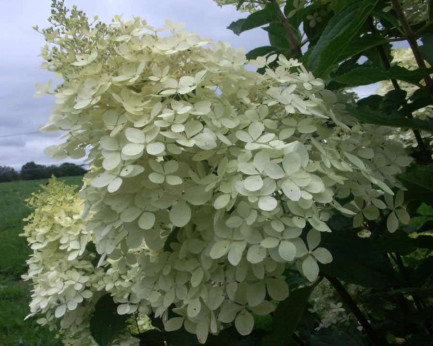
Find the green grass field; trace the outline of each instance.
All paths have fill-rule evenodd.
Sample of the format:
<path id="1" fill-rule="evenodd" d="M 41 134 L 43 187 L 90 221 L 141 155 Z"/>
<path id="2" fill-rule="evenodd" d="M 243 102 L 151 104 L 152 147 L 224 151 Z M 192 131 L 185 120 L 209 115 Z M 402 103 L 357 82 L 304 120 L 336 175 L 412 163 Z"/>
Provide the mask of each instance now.
<path id="1" fill-rule="evenodd" d="M 24 224 L 23 220 L 31 211 L 26 205 L 25 201 L 33 192 L 38 191 L 41 184 L 45 184 L 48 180 L 35 180 L 31 181 L 22 181 L 7 183 L 0 183 L 0 345 L 22 345 L 29 346 L 38 345 L 45 346 L 62 344 L 55 338 L 55 334 L 37 325 L 34 320 L 23 320 L 29 312 L 30 286 L 21 280 L 21 275 L 26 272 L 26 260 L 30 252 L 27 246 L 25 238 L 18 236 L 22 231 Z M 58 179 L 72 185 L 81 186 L 81 177 L 69 177 Z"/>

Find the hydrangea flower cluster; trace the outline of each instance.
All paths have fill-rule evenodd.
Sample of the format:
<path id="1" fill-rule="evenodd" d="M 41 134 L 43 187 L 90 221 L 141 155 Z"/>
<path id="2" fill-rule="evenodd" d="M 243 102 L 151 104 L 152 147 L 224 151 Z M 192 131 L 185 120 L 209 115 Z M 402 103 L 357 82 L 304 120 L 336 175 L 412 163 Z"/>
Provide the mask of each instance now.
<path id="1" fill-rule="evenodd" d="M 65 345 L 97 345 L 91 336 L 89 328 L 90 317 L 96 303 L 104 291 L 100 287 L 100 283 L 106 274 L 105 269 L 96 266 L 97 258 L 96 253 L 91 251 L 91 247 L 95 243 L 93 237 L 86 227 L 87 222 L 80 218 L 84 208 L 84 201 L 79 197 L 75 187 L 67 185 L 53 178 L 48 185 L 42 186 L 42 191 L 36 193 L 27 201 L 30 208 L 36 209 L 26 220 L 27 224 L 22 235 L 26 237 L 33 252 L 27 263 L 29 267 L 28 273 L 22 278 L 31 281 L 33 286 L 29 317 L 38 314 L 44 315 L 36 321 L 42 325 L 47 325 L 52 329 L 59 329 L 59 337 Z M 119 346 L 138 345 L 138 339 L 132 337 L 128 332 L 117 338 L 113 345 Z M 141 318 L 136 322 L 140 325 L 146 323 L 146 318 Z M 150 328 L 144 324 L 142 328 Z"/>
<path id="2" fill-rule="evenodd" d="M 248 62 L 243 51 L 231 49 L 228 44 L 211 42 L 170 23 L 164 29 L 156 29 L 137 18 L 124 22 L 117 16 L 111 24 L 91 26 L 77 10 L 70 18 L 60 11 L 51 17 L 58 25 L 43 31 L 50 45 L 44 49 L 45 67 L 57 73 L 65 82 L 54 91 L 57 104 L 45 129 L 67 131 L 65 143 L 48 149 L 57 158 L 85 156 L 87 148 L 91 167 L 80 195 L 85 202 L 86 231 L 93 239 L 104 274 L 90 283 L 94 290 L 110 292 L 118 304 L 118 314 L 154 314 L 162 319 L 168 332 L 184 327 L 205 343 L 209 333 L 216 334 L 227 324 L 233 323 L 241 335 L 248 335 L 254 327 L 254 315 L 266 315 L 274 310 L 276 302 L 284 300 L 290 292 L 284 275 L 287 266 L 295 266 L 309 281 L 316 281 L 319 271 L 318 262 L 325 264 L 333 260 L 331 253 L 320 245 L 321 232 L 330 232 L 327 222 L 334 213 L 355 216 L 352 206 L 359 200 L 368 206 L 400 187 L 395 177 L 411 162 L 400 144 L 386 139 L 387 129 L 360 124 L 345 113 L 343 103 L 345 99 L 325 89 L 322 80 L 316 78 L 297 61 L 274 55 Z M 65 311 L 80 303 L 74 294 L 74 303 L 65 302 Z M 248 63 L 263 70 L 263 74 L 247 69 Z M 65 249 L 75 254 L 81 247 L 67 245 Z M 58 291 L 49 290 L 36 294 L 50 296 Z M 58 318 L 64 308 L 56 307 Z M 83 301 L 91 296 L 83 293 Z M 157 34 L 167 29 L 169 34 Z"/>

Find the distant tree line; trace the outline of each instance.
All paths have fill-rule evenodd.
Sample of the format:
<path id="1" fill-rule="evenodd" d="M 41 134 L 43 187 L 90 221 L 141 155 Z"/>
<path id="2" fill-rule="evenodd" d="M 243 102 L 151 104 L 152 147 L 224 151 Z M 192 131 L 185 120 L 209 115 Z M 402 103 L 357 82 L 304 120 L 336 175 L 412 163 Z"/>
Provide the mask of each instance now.
<path id="1" fill-rule="evenodd" d="M 27 163 L 23 165 L 20 172 L 11 167 L 5 166 L 0 166 L 0 182 L 4 182 L 20 180 L 29 180 L 49 178 L 54 175 L 55 177 L 78 176 L 83 175 L 88 171 L 81 166 L 71 163 L 64 163 L 58 166 L 52 165 L 47 166 L 38 164 L 32 161 Z"/>

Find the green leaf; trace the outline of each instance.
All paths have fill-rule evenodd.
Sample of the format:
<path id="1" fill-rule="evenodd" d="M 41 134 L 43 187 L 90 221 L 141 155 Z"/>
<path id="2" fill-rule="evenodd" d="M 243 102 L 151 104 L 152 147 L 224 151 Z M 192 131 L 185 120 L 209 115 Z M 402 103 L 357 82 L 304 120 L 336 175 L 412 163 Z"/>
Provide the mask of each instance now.
<path id="1" fill-rule="evenodd" d="M 138 335 L 133 335 L 136 337 L 140 339 L 140 341 L 139 346 L 165 346 L 164 337 L 163 333 L 160 331 L 156 329 L 152 329 Z"/>
<path id="2" fill-rule="evenodd" d="M 95 306 L 95 310 L 90 321 L 90 328 L 91 334 L 99 346 L 109 346 L 120 332 L 125 328 L 128 315 L 119 315 L 117 312 L 117 307 L 109 293 L 99 299 Z"/>
<path id="3" fill-rule="evenodd" d="M 323 12 L 324 13 L 321 17 L 321 21 L 317 22 L 317 20 L 313 26 L 310 25 L 311 20 L 308 16 L 304 18 L 303 25 L 303 29 L 308 39 L 310 47 L 312 47 L 317 44 L 317 43 L 329 22 L 332 17 L 333 19 L 333 14 L 331 11 L 327 11 L 327 8 L 323 6 L 320 2 L 313 2 L 312 6 L 313 10 L 312 9 L 312 14 Z"/>
<path id="4" fill-rule="evenodd" d="M 281 50 L 290 50 L 291 48 L 290 42 L 283 24 L 281 23 L 272 23 L 268 26 L 263 28 L 263 30 L 267 31 L 268 33 L 270 44 L 275 48 Z"/>
<path id="5" fill-rule="evenodd" d="M 387 290 L 383 292 L 371 293 L 371 295 L 376 295 L 380 297 L 391 296 L 407 295 L 411 295 L 415 294 L 421 296 L 431 296 L 433 293 L 433 288 L 413 287 L 403 287 L 405 288 Z"/>
<path id="6" fill-rule="evenodd" d="M 409 237 L 407 233 L 402 231 L 398 230 L 396 232 L 392 233 L 387 232 L 377 240 L 377 243 L 382 250 L 386 252 L 395 252 L 402 255 L 406 255 L 412 252 L 417 249 L 417 243 L 415 239 Z"/>
<path id="7" fill-rule="evenodd" d="M 428 205 L 424 203 L 417 209 L 417 213 L 420 215 L 427 216 L 433 216 L 433 207 Z"/>
<path id="8" fill-rule="evenodd" d="M 374 17 L 377 18 L 382 19 L 381 24 L 388 29 L 392 29 L 399 28 L 400 26 L 400 22 L 396 16 L 393 14 L 396 12 L 386 12 L 381 9 L 375 9 L 373 12 Z M 397 33 L 399 33 L 398 30 Z"/>
<path id="9" fill-rule="evenodd" d="M 312 51 L 308 63 L 308 68 L 318 77 L 323 77 L 327 75 L 339 61 L 342 53 L 361 29 L 377 2 L 377 0 L 366 0 L 351 4 L 342 11 L 332 17 Z"/>
<path id="10" fill-rule="evenodd" d="M 412 102 L 405 106 L 404 108 L 405 112 L 409 114 L 419 109 L 433 104 L 433 97 L 430 91 L 426 89 L 422 88 L 415 91 L 409 98 Z"/>
<path id="11" fill-rule="evenodd" d="M 255 12 L 251 14 L 246 18 L 237 20 L 237 21 L 231 23 L 227 28 L 231 30 L 237 35 L 239 35 L 243 32 L 255 28 L 262 26 L 271 22 L 278 19 L 277 13 L 278 9 L 278 3 L 272 2 L 266 5 L 263 9 Z"/>
<path id="12" fill-rule="evenodd" d="M 371 35 L 366 35 L 362 37 L 358 37 L 353 39 L 351 43 L 341 52 L 340 60 L 343 61 L 351 57 L 370 49 L 389 42 L 388 39 L 379 35 L 373 35 L 369 34 Z"/>
<path id="13" fill-rule="evenodd" d="M 419 248 L 423 248 L 433 250 L 433 237 L 428 235 L 421 235 L 413 239 Z"/>
<path id="14" fill-rule="evenodd" d="M 270 46 L 261 46 L 263 47 L 258 47 L 250 51 L 246 54 L 247 59 L 255 59 L 260 56 L 265 56 L 271 53 L 275 52 L 275 51 L 274 47 Z"/>
<path id="15" fill-rule="evenodd" d="M 346 105 L 346 108 L 352 116 L 365 123 L 405 128 L 426 130 L 431 131 L 433 130 L 433 119 L 428 120 L 412 119 L 406 118 L 397 113 L 392 115 L 383 114 L 381 111 L 374 110 L 366 106 L 358 106 Z"/>
<path id="16" fill-rule="evenodd" d="M 433 19 L 433 0 L 429 0 L 428 4 L 428 8 L 429 18 L 431 22 Z"/>
<path id="17" fill-rule="evenodd" d="M 349 231 L 334 231 L 331 233 L 322 233 L 322 240 L 321 245 L 329 250 L 333 255 L 333 262 L 326 265 L 321 265 L 321 272 L 326 275 L 340 279 L 348 283 L 354 283 L 365 287 L 378 288 L 388 288 L 398 283 L 393 270 L 386 256 L 374 242 L 368 238 L 361 238 Z"/>
<path id="18" fill-rule="evenodd" d="M 331 0 L 331 7 L 334 12 L 337 13 L 341 11 L 354 2 L 358 0 Z"/>
<path id="19" fill-rule="evenodd" d="M 236 9 L 239 10 L 240 8 L 246 0 L 239 0 L 237 4 Z"/>
<path id="20" fill-rule="evenodd" d="M 390 90 L 383 98 L 379 109 L 384 113 L 387 114 L 399 109 L 400 107 L 405 105 L 406 101 L 407 91 L 400 89 L 396 90 Z"/>
<path id="21" fill-rule="evenodd" d="M 302 9 L 297 10 L 295 14 L 288 18 L 289 21 L 291 26 L 295 28 L 298 28 L 301 23 L 305 20 L 307 16 L 311 14 L 316 8 L 314 4 L 309 6 L 301 8 Z M 291 11 L 295 9 L 294 4 L 294 0 L 287 0 L 284 9 L 284 13 L 287 17 Z"/>
<path id="22" fill-rule="evenodd" d="M 322 329 L 316 332 L 312 335 L 311 342 L 308 343 L 309 346 L 363 346 L 367 345 L 365 338 L 362 333 L 353 326 L 346 327 L 340 326 L 337 328 L 332 328 Z"/>
<path id="23" fill-rule="evenodd" d="M 316 284 L 298 289 L 294 291 L 292 291 L 287 299 L 279 303 L 273 317 L 272 332 L 262 339 L 262 346 L 280 346 L 287 345 L 291 339 L 292 336 L 307 307 L 309 298 L 317 284 Z"/>
<path id="24" fill-rule="evenodd" d="M 422 37 L 421 41 L 423 42 L 423 45 L 419 47 L 421 53 L 426 61 L 432 66 L 433 66 L 433 33 L 427 33 L 426 35 Z"/>
<path id="25" fill-rule="evenodd" d="M 416 269 L 412 275 L 411 282 L 415 285 L 420 286 L 429 281 L 433 276 L 433 257 L 429 257 L 423 261 Z"/>
<path id="26" fill-rule="evenodd" d="M 356 68 L 347 73 L 334 78 L 337 82 L 345 84 L 348 86 L 356 86 L 372 84 L 383 80 L 394 79 L 398 79 L 410 83 L 418 83 L 423 78 L 429 75 L 432 71 L 432 69 L 425 69 L 409 70 L 399 66 L 394 66 L 387 70 L 372 66 L 363 66 Z"/>
<path id="27" fill-rule="evenodd" d="M 358 105 L 361 106 L 368 107 L 374 110 L 376 110 L 380 109 L 380 107 L 383 101 L 384 97 L 379 95 L 371 95 L 358 101 Z"/>
<path id="28" fill-rule="evenodd" d="M 400 175 L 399 178 L 407 189 L 405 193 L 405 199 L 409 201 L 413 200 L 418 203 L 426 202 L 428 204 L 433 204 L 433 164 L 426 165 L 414 165 L 409 168 L 406 172 Z"/>

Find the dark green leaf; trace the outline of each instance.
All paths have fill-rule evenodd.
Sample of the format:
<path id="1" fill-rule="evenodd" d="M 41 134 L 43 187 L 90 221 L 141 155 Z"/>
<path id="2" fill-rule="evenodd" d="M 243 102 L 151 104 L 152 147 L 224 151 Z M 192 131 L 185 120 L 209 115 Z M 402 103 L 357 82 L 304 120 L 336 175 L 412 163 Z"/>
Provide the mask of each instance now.
<path id="1" fill-rule="evenodd" d="M 284 7 L 284 11 L 283 11 L 286 16 L 288 16 L 290 12 L 294 10 L 295 8 L 294 4 L 294 0 L 286 0 L 286 3 Z"/>
<path id="2" fill-rule="evenodd" d="M 278 19 L 277 15 L 278 5 L 277 3 L 271 2 L 266 5 L 263 9 L 255 12 L 251 14 L 246 18 L 237 20 L 237 21 L 231 23 L 228 28 L 234 32 L 237 35 L 245 31 L 262 26 L 271 22 Z"/>
<path id="3" fill-rule="evenodd" d="M 353 228 L 353 222 L 352 218 L 347 217 L 340 214 L 336 214 L 331 218 L 329 222 L 329 226 L 332 230 L 341 231 L 345 230 L 349 230 Z"/>
<path id="4" fill-rule="evenodd" d="M 152 329 L 138 335 L 134 336 L 141 340 L 140 341 L 139 346 L 165 346 L 165 342 L 164 337 L 162 332 L 156 329 Z"/>
<path id="5" fill-rule="evenodd" d="M 272 326 L 273 320 L 272 316 L 268 315 L 263 316 L 255 315 L 254 316 L 254 329 L 257 330 L 271 331 L 272 330 Z"/>
<path id="6" fill-rule="evenodd" d="M 419 89 L 414 92 L 411 96 L 410 99 L 411 103 L 404 107 L 404 111 L 408 114 L 410 114 L 415 111 L 419 109 L 433 104 L 433 97 L 430 91 L 426 89 L 422 88 L 424 89 Z"/>
<path id="7" fill-rule="evenodd" d="M 299 26 L 306 18 L 309 15 L 315 10 L 315 6 L 313 5 L 309 5 L 311 6 L 304 7 L 296 11 L 297 12 L 287 19 L 289 20 L 291 26 L 295 28 L 298 28 Z M 291 11 L 294 10 L 294 0 L 288 0 L 286 1 L 286 5 L 284 8 L 284 13 L 287 17 Z"/>
<path id="8" fill-rule="evenodd" d="M 365 51 L 378 46 L 384 44 L 388 43 L 388 39 L 379 35 L 373 35 L 369 34 L 371 35 L 366 35 L 362 37 L 354 38 L 352 42 L 341 52 L 340 60 L 343 61 L 351 57 L 361 53 Z"/>
<path id="9" fill-rule="evenodd" d="M 272 23 L 268 26 L 263 28 L 264 30 L 268 32 L 269 39 L 270 43 L 275 49 L 284 50 L 290 50 L 291 48 L 290 42 L 283 24 L 281 23 Z"/>
<path id="10" fill-rule="evenodd" d="M 432 72 L 432 69 L 425 69 L 409 70 L 399 66 L 392 66 L 389 70 L 385 70 L 372 66 L 361 66 L 345 74 L 335 77 L 335 81 L 351 86 L 369 85 L 384 80 L 393 79 L 397 79 L 405 81 L 409 83 L 417 83 Z"/>
<path id="11" fill-rule="evenodd" d="M 375 110 L 371 109 L 367 106 L 355 106 L 347 105 L 346 107 L 350 114 L 362 122 L 372 124 L 382 125 L 394 127 L 417 129 L 432 131 L 433 129 L 433 120 L 428 120 L 412 119 L 406 118 L 397 113 L 397 114 L 390 115 L 384 114 L 380 111 Z"/>
<path id="12" fill-rule="evenodd" d="M 417 249 L 417 245 L 415 240 L 409 237 L 407 233 L 399 230 L 393 233 L 386 233 L 381 237 L 377 241 L 377 243 L 381 249 L 385 252 L 395 252 L 402 255 L 406 255 L 412 252 Z"/>
<path id="13" fill-rule="evenodd" d="M 197 339 L 196 335 L 192 334 L 188 332 L 183 328 L 180 328 L 182 329 L 176 331 L 170 332 L 164 332 L 164 337 L 166 341 L 168 346 L 176 346 L 180 345 L 189 346 L 199 346 L 200 344 Z"/>
<path id="14" fill-rule="evenodd" d="M 358 0 L 331 0 L 331 7 L 334 12 L 337 13 L 341 11 L 354 2 Z"/>
<path id="15" fill-rule="evenodd" d="M 240 8 L 246 0 L 239 0 L 237 4 L 236 9 L 239 10 Z"/>
<path id="16" fill-rule="evenodd" d="M 365 106 L 371 108 L 369 109 L 377 110 L 379 109 L 383 101 L 383 96 L 377 95 L 372 95 L 358 101 L 358 105 L 361 106 Z"/>
<path id="17" fill-rule="evenodd" d="M 311 346 L 365 346 L 369 344 L 364 340 L 363 334 L 353 327 L 353 329 L 343 330 L 339 325 L 339 329 L 329 329 L 321 330 L 313 335 L 311 342 L 308 344 Z"/>
<path id="18" fill-rule="evenodd" d="M 291 292 L 288 298 L 282 302 L 280 302 L 274 314 L 273 319 L 272 332 L 263 338 L 262 343 L 263 346 L 270 346 L 287 345 L 296 329 L 299 322 L 307 307 L 309 298 L 316 285 L 315 284 Z"/>
<path id="19" fill-rule="evenodd" d="M 383 57 L 382 55 L 376 47 L 363 51 L 362 56 L 364 56 L 368 59 L 366 63 L 365 62 L 364 65 L 368 65 L 367 64 L 375 66 L 382 67 L 383 65 Z M 392 61 L 393 57 L 391 52 L 392 50 L 392 45 L 389 43 L 385 43 L 380 46 L 381 47 L 381 51 L 385 53 L 387 60 Z"/>
<path id="20" fill-rule="evenodd" d="M 411 280 L 411 282 L 415 285 L 421 286 L 422 285 L 429 281 L 433 276 L 433 257 L 429 257 L 423 261 L 416 269 L 412 275 Z"/>
<path id="21" fill-rule="evenodd" d="M 423 248 L 433 250 L 433 237 L 431 236 L 425 235 L 421 235 L 413 239 L 419 248 Z"/>
<path id="22" fill-rule="evenodd" d="M 349 231 L 334 231 L 331 233 L 324 233 L 321 245 L 329 250 L 333 255 L 333 261 L 329 264 L 321 266 L 321 271 L 326 275 L 340 279 L 348 283 L 354 283 L 365 287 L 378 288 L 386 288 L 395 285 L 397 281 L 393 269 L 386 256 L 374 242 L 368 238 L 361 238 Z"/>
<path id="23" fill-rule="evenodd" d="M 95 306 L 95 310 L 90 321 L 90 328 L 91 334 L 99 346 L 109 346 L 115 338 L 126 326 L 125 322 L 129 316 L 125 315 L 119 315 L 117 312 L 117 307 L 109 293 L 99 299 Z"/>
<path id="24" fill-rule="evenodd" d="M 323 77 L 327 75 L 341 59 L 340 58 L 342 53 L 358 33 L 377 3 L 377 0 L 367 0 L 356 2 L 350 5 L 345 9 L 332 17 L 312 51 L 308 63 L 308 68 L 313 71 L 317 77 Z"/>
<path id="25" fill-rule="evenodd" d="M 304 18 L 303 25 L 303 29 L 308 38 L 309 43 L 310 47 L 316 45 L 328 23 L 333 16 L 332 11 L 327 11 L 320 2 L 313 2 L 313 6 L 310 6 L 314 8 L 313 14 L 322 12 L 321 21 L 318 22 L 316 21 L 313 26 L 310 24 L 311 20 L 308 16 Z"/>
<path id="26" fill-rule="evenodd" d="M 384 97 L 380 106 L 380 110 L 386 114 L 387 114 L 393 111 L 393 110 L 397 110 L 402 106 L 406 104 L 406 101 L 407 91 L 400 89 L 396 90 L 390 90 Z"/>
<path id="27" fill-rule="evenodd" d="M 379 18 L 381 23 L 384 27 L 393 29 L 401 27 L 400 26 L 400 22 L 396 16 L 395 17 L 394 12 L 386 12 L 381 9 L 376 9 L 373 11 L 373 15 L 377 18 Z M 397 33 L 399 33 L 398 30 Z"/>
<path id="28" fill-rule="evenodd" d="M 382 237 L 377 240 L 377 242 L 381 249 L 386 252 L 394 252 L 398 253 L 402 255 L 406 255 L 414 251 L 419 248 L 426 249 L 433 249 L 433 236 L 420 235 L 415 238 L 408 237 L 408 234 L 402 231 L 398 231 L 393 233 L 385 233 Z"/>
<path id="29" fill-rule="evenodd" d="M 246 54 L 247 59 L 255 59 L 260 56 L 265 56 L 271 53 L 275 52 L 275 51 L 274 47 L 270 46 L 261 46 L 263 47 L 258 47 L 252 50 Z"/>
<path id="30" fill-rule="evenodd" d="M 429 64 L 433 66 L 433 33 L 429 33 L 424 36 L 421 40 L 423 43 L 423 45 L 419 47 L 420 50 L 423 57 Z"/>
<path id="31" fill-rule="evenodd" d="M 413 165 L 404 173 L 399 176 L 400 181 L 402 181 L 407 190 L 405 193 L 405 198 L 409 201 L 413 200 L 415 202 L 420 204 L 424 202 L 428 204 L 433 204 L 433 164 L 429 164 L 427 165 Z"/>
<path id="32" fill-rule="evenodd" d="M 428 5 L 429 20 L 432 21 L 433 19 L 433 0 L 429 0 Z"/>
<path id="33" fill-rule="evenodd" d="M 383 299 L 387 299 L 385 298 L 390 297 L 405 295 L 412 295 L 414 294 L 420 296 L 425 296 L 430 297 L 433 293 L 433 288 L 419 287 L 406 287 L 397 289 L 392 289 L 381 291 L 379 291 L 374 293 L 370 293 L 371 297 L 379 297 Z"/>

